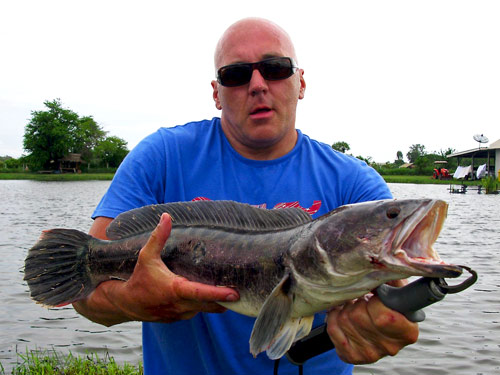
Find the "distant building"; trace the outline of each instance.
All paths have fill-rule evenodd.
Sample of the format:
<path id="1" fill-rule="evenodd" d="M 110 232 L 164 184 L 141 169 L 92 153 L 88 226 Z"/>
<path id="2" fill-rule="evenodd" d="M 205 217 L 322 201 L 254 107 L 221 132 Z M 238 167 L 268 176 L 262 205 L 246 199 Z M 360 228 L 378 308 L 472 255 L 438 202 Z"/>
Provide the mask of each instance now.
<path id="1" fill-rule="evenodd" d="M 81 154 L 73 153 L 69 153 L 64 157 L 58 160 L 59 162 L 59 169 L 61 173 L 67 172 L 80 173 L 81 173 L 81 169 L 80 168 L 82 161 Z"/>
<path id="2" fill-rule="evenodd" d="M 499 176 L 500 166 L 500 139 L 499 139 L 488 147 L 481 147 L 465 151 L 456 152 L 452 154 L 448 155 L 448 158 L 457 158 L 459 166 L 462 158 L 472 158 L 472 175 L 474 175 L 474 171 L 476 167 L 474 165 L 474 159 L 482 158 L 487 160 L 487 171 L 491 174 L 495 176 Z"/>
<path id="3" fill-rule="evenodd" d="M 415 168 L 414 164 L 412 163 L 406 163 L 402 164 L 399 168 L 404 168 L 411 169 Z"/>

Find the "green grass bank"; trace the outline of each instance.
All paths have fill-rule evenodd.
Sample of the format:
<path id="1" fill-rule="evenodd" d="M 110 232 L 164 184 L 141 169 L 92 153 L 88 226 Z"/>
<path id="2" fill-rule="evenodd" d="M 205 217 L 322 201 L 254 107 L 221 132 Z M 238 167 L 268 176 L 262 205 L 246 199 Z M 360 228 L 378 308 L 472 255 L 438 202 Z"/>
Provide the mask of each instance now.
<path id="1" fill-rule="evenodd" d="M 112 180 L 114 173 L 81 173 L 49 174 L 27 173 L 16 172 L 12 173 L 8 172 L 2 172 L 0 175 L 0 180 L 25 180 L 48 181 L 75 181 L 98 180 Z"/>
<path id="2" fill-rule="evenodd" d="M 25 180 L 48 181 L 74 181 L 97 180 L 112 180 L 114 173 L 85 173 L 75 174 L 71 173 L 59 174 L 45 174 L 17 172 L 12 173 L 8 172 L 2 172 L 0 175 L 0 180 Z M 387 183 L 401 183 L 424 184 L 441 184 L 445 185 L 454 184 L 479 185 L 480 181 L 437 180 L 433 179 L 429 176 L 401 175 L 381 175 Z"/>
<path id="3" fill-rule="evenodd" d="M 88 354 L 85 356 L 75 356 L 71 353 L 64 355 L 55 351 L 43 351 L 34 350 L 25 352 L 26 354 L 17 353 L 17 364 L 13 367 L 11 372 L 7 372 L 0 362 L 0 375 L 26 375 L 30 374 L 57 375 L 143 375 L 143 369 L 142 364 L 134 365 L 126 363 L 122 365 L 117 364 L 111 356 L 107 355 L 100 357 L 94 353 Z"/>

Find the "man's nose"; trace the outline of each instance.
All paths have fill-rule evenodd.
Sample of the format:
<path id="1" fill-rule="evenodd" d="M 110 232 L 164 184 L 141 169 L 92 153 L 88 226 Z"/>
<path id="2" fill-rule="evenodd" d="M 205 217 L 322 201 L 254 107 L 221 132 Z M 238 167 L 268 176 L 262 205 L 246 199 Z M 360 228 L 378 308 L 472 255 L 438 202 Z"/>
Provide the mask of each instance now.
<path id="1" fill-rule="evenodd" d="M 255 95 L 259 93 L 264 92 L 268 90 L 268 83 L 263 77 L 258 69 L 254 69 L 252 73 L 252 75 L 251 79 L 249 83 L 249 92 L 251 95 Z"/>

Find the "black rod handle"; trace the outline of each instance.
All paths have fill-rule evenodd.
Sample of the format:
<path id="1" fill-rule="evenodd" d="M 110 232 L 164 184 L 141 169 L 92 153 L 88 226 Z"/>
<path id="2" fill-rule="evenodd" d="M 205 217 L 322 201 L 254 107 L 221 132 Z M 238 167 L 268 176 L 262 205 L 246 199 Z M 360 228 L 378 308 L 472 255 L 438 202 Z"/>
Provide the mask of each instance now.
<path id="1" fill-rule="evenodd" d="M 395 287 L 385 284 L 379 286 L 376 290 L 378 296 L 384 305 L 404 315 L 409 320 L 413 322 L 422 322 L 425 318 L 425 313 L 421 309 L 441 300 L 445 297 L 446 291 L 440 286 L 444 284 L 444 279 L 439 279 L 423 277 L 401 288 Z"/>

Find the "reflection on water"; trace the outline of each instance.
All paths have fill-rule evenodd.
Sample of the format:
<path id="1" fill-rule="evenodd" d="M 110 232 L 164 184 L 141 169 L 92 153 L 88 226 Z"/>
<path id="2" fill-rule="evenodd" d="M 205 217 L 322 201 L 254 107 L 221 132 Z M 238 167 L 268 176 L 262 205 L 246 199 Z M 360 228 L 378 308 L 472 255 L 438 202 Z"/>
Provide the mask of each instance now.
<path id="1" fill-rule="evenodd" d="M 389 184 L 396 198 L 439 198 L 449 202 L 448 219 L 435 247 L 443 259 L 451 263 L 468 265 L 479 273 L 479 281 L 463 293 L 448 296 L 441 302 L 426 308 L 427 320 L 420 324 L 420 340 L 392 358 L 386 358 L 373 365 L 357 366 L 354 374 L 486 374 L 499 374 L 500 368 L 500 197 L 473 193 L 450 195 L 445 186 L 429 185 Z M 16 362 L 16 351 L 23 353 L 28 349 L 51 349 L 78 354 L 94 351 L 101 353 L 108 351 L 119 362 L 127 361 L 133 363 L 141 359 L 140 323 L 128 323 L 108 328 L 90 322 L 76 314 L 72 308 L 45 309 L 33 303 L 29 298 L 27 287 L 22 278 L 23 263 L 28 248 L 34 244 L 42 230 L 57 227 L 76 228 L 87 232 L 91 224 L 90 214 L 110 183 L 105 181 L 72 182 L 0 181 L 0 196 L 2 200 L 0 220 L 0 301 L 0 361 L 7 371 Z"/>

